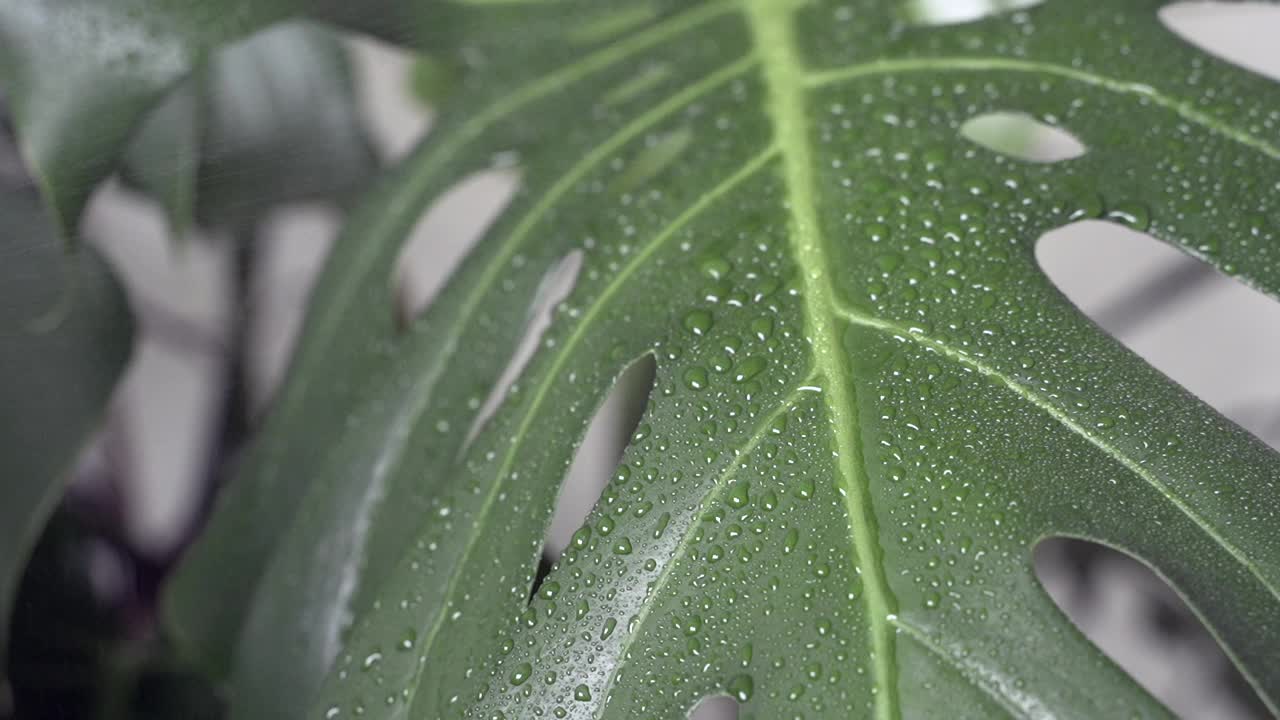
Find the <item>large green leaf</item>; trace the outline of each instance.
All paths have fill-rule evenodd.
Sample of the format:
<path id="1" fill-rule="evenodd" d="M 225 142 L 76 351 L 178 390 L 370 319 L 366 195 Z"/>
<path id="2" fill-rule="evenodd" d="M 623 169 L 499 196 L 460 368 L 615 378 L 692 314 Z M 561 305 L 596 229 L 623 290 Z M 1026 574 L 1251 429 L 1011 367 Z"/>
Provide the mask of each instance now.
<path id="1" fill-rule="evenodd" d="M 0 653 L 7 650 L 8 623 L 13 596 L 26 559 L 62 493 L 63 482 L 86 438 L 96 425 L 131 350 L 132 321 L 123 294 L 99 259 L 87 251 L 69 257 L 33 195 L 11 192 L 0 195 L 0 389 L 0 466 L 3 470 L 3 499 L 0 503 Z"/>
<path id="2" fill-rule="evenodd" d="M 416 31 L 403 15 L 405 4 L 393 0 L 353 3 L 343 0 L 0 0 L 0 79 L 9 97 L 23 155 L 64 233 L 71 234 L 93 188 L 114 170 L 137 130 L 170 88 L 203 62 L 214 49 L 239 40 L 278 21 L 303 16 L 392 36 L 412 37 Z"/>
<path id="3" fill-rule="evenodd" d="M 451 3 L 441 19 L 469 71 L 431 136 L 356 216 L 321 280 L 289 381 L 267 428 L 169 595 L 170 618 L 190 649 L 229 671 L 234 717 L 679 718 L 707 694 L 735 694 L 749 717 L 1159 717 L 1165 711 L 1086 641 L 1046 596 L 1031 570 L 1031 548 L 1046 535 L 1085 537 L 1142 557 L 1182 592 L 1273 710 L 1280 694 L 1280 458 L 1101 333 L 1057 291 L 1035 263 L 1034 244 L 1044 232 L 1084 217 L 1130 223 L 1273 295 L 1279 292 L 1280 87 L 1195 50 L 1159 24 L 1157 1 L 1053 0 L 1030 10 L 947 27 L 912 27 L 884 0 L 469 2 Z M 392 323 L 389 271 L 407 231 L 449 184 L 497 159 L 519 158 L 524 187 L 426 314 L 401 335 Z M 577 440 L 616 377 L 645 353 L 657 359 L 656 391 L 616 477 L 532 602 L 528 598 L 544 531 Z M 1049 165 L 1018 161 L 971 143 L 959 131 L 972 116 L 1019 111 L 1070 130 L 1089 147 L 1084 157 Z M 576 284 L 522 376 L 473 439 L 468 432 L 518 340 L 545 273 L 575 251 L 583 257 Z"/>

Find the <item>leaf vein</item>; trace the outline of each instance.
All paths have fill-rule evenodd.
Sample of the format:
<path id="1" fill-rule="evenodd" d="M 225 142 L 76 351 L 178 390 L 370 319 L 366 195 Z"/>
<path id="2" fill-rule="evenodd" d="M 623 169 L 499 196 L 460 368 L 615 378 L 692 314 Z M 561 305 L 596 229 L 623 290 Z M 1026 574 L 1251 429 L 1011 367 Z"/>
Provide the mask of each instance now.
<path id="1" fill-rule="evenodd" d="M 758 424 L 754 433 L 738 451 L 733 460 L 717 478 L 714 484 L 698 505 L 698 510 L 692 513 L 692 520 L 673 550 L 669 562 L 665 565 L 654 583 L 650 596 L 656 598 L 670 579 L 677 562 L 691 542 L 702 510 L 718 500 L 722 492 L 735 477 L 746 459 L 750 457 L 768 434 L 773 421 L 794 407 L 797 400 L 804 392 L 811 391 L 817 376 L 812 374 L 783 398 L 778 407 Z M 604 686 L 602 694 L 605 698 L 594 717 L 600 718 L 608 703 L 609 692 L 626 660 L 631 645 L 639 634 L 639 630 L 627 636 L 621 644 L 619 657 Z M 635 628 L 641 628 L 656 603 L 650 602 L 644 604 L 636 617 Z"/>
<path id="2" fill-rule="evenodd" d="M 1280 590 L 1267 579 L 1259 567 L 1241 550 L 1220 534 L 1185 502 L 1171 491 L 1169 487 L 1139 462 L 1124 453 L 1105 438 L 1076 421 L 1048 398 L 979 358 L 951 347 L 942 342 L 893 322 L 867 315 L 841 306 L 837 311 L 848 322 L 883 332 L 905 341 L 912 341 L 939 353 L 1003 384 L 1015 393 L 1047 414 L 1062 426 L 1081 437 L 1148 483 L 1253 575 L 1271 595 L 1280 601 Z"/>
<path id="3" fill-rule="evenodd" d="M 875 712 L 878 720 L 893 720 L 900 716 L 894 634 L 888 621 L 896 604 L 883 567 L 873 504 L 869 492 L 856 409 L 856 394 L 847 357 L 836 327 L 834 292 L 828 273 L 830 269 L 816 206 L 818 192 L 815 187 L 803 64 L 796 43 L 793 11 L 799 4 L 769 0 L 745 0 L 745 9 L 762 63 L 768 95 L 766 102 L 784 162 L 783 172 L 791 221 L 790 239 L 795 260 L 802 270 L 806 333 L 812 346 L 815 364 L 830 386 L 824 395 L 835 445 L 836 468 L 849 522 L 856 574 L 863 580 L 874 681 L 876 685 Z"/>
<path id="4" fill-rule="evenodd" d="M 1139 96 L 1148 99 L 1153 103 L 1174 112 L 1186 120 L 1260 152 L 1273 159 L 1280 159 L 1280 147 L 1252 133 L 1195 108 L 1191 103 L 1163 93 L 1151 85 L 1116 78 L 1048 62 L 994 57 L 965 57 L 961 56 L 872 61 L 841 68 L 816 71 L 809 74 L 805 82 L 808 87 L 820 87 L 845 81 L 894 73 L 978 71 L 989 70 L 1051 75 L 1096 86 L 1118 94 Z"/>
<path id="5" fill-rule="evenodd" d="M 770 147 L 761 152 L 732 175 L 704 194 L 660 232 L 619 271 L 577 322 L 568 339 L 556 349 L 551 366 L 536 387 L 533 397 L 524 409 L 518 428 L 511 436 L 516 440 L 510 444 L 494 476 L 495 480 L 477 513 L 476 524 L 480 525 L 493 506 L 509 474 L 516 457 L 542 404 L 548 396 L 555 380 L 561 377 L 561 370 L 607 301 L 625 284 L 626 280 L 672 237 L 711 206 L 761 169 L 776 155 L 776 148 Z M 478 533 L 469 535 L 458 561 L 450 572 L 444 597 L 451 596 L 468 558 L 475 546 Z M 425 641 L 423 655 L 429 655 L 444 619 L 448 605 L 442 605 L 432 623 Z M 421 681 L 416 681 L 410 685 L 416 691 Z M 419 675 L 427 669 L 425 665 L 418 670 Z"/>

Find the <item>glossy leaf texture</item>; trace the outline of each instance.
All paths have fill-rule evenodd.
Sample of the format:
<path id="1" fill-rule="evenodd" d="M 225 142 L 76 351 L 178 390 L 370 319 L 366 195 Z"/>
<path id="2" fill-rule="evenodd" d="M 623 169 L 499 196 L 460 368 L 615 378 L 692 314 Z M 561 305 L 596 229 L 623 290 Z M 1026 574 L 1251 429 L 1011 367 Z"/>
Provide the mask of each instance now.
<path id="1" fill-rule="evenodd" d="M 83 444 L 98 423 L 111 392 L 132 350 L 132 319 L 123 294 L 103 263 L 88 250 L 68 256 L 34 194 L 11 192 L 0 195 L 0 459 L 5 496 L 0 505 L 0 651 L 7 660 L 9 618 L 17 585 L 30 552 L 61 496 L 65 481 Z"/>
<path id="2" fill-rule="evenodd" d="M 1035 263 L 1034 244 L 1047 231 L 1087 217 L 1131 224 L 1273 295 L 1279 290 L 1280 87 L 1189 46 L 1157 21 L 1158 2 L 1057 1 L 956 25 L 922 27 L 882 0 L 471 2 L 442 4 L 443 56 L 468 68 L 432 134 L 355 216 L 319 284 L 293 372 L 267 428 L 169 594 L 169 616 L 190 650 L 229 670 L 234 717 L 678 718 L 715 693 L 737 696 L 745 718 L 1158 717 L 1166 712 L 1081 636 L 1046 595 L 1032 572 L 1032 546 L 1049 535 L 1089 538 L 1143 558 L 1183 593 L 1273 710 L 1280 695 L 1280 499 L 1280 458 L 1104 335 L 1057 291 Z M 522 189 L 430 308 L 402 332 L 393 324 L 388 276 L 404 237 L 435 199 L 467 174 L 516 161 Z M 598 505 L 530 602 L 542 537 L 576 444 L 616 377 L 645 354 L 657 359 L 657 385 L 638 430 Z M 1088 151 L 1058 163 L 1025 162 L 972 143 L 960 131 L 972 117 L 1017 112 L 1069 131 Z M 534 355 L 490 419 L 479 413 L 519 340 L 544 277 L 568 257 L 581 256 L 576 282 Z"/>
<path id="3" fill-rule="evenodd" d="M 207 60 L 212 52 L 283 20 L 305 17 L 390 36 L 414 37 L 417 25 L 405 18 L 403 3 L 379 0 L 358 4 L 325 0 L 1 0 L 0 5 L 0 77 L 10 102 L 22 154 L 59 226 L 68 237 L 74 235 L 78 220 L 94 188 L 116 169 L 139 130 L 172 88 Z M 152 135 L 152 150 L 161 157 L 173 157 L 182 168 L 183 153 L 200 133 L 190 123 L 198 116 L 178 100 L 159 124 L 170 132 Z M 174 210 L 182 210 L 192 202 L 182 186 L 169 185 L 161 195 Z"/>

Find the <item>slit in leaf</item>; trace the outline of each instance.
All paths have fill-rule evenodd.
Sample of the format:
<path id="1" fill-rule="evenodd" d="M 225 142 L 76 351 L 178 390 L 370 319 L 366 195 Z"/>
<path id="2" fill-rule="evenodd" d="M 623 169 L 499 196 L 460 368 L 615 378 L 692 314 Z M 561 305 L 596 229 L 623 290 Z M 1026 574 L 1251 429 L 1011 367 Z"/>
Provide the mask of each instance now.
<path id="1" fill-rule="evenodd" d="M 695 706 L 688 716 L 690 720 L 736 720 L 739 716 L 739 703 L 732 697 L 718 695 L 704 698 Z"/>
<path id="2" fill-rule="evenodd" d="M 1045 0 L 907 0 L 905 8 L 907 20 L 918 25 L 948 25 L 975 21 L 989 16 L 1026 9 L 1041 3 Z"/>
<path id="3" fill-rule="evenodd" d="M 582 264 L 583 254 L 581 250 L 575 250 L 556 263 L 546 272 L 530 306 L 525 330 L 510 361 L 478 412 L 469 430 L 459 454 L 464 453 L 500 405 L 510 389 L 519 377 L 537 349 L 543 334 L 550 325 L 553 311 L 572 291 Z"/>
<path id="4" fill-rule="evenodd" d="M 1271 3 L 1255 2 L 1199 2 L 1175 2 L 1160 9 L 1159 18 L 1168 29 L 1187 42 L 1226 61 L 1249 70 L 1280 81 L 1280 55 L 1275 52 L 1275 41 L 1280 35 L 1280 6 Z"/>
<path id="5" fill-rule="evenodd" d="M 1280 447 L 1280 411 L 1280 378 L 1273 372 L 1280 362 L 1280 303 L 1217 270 L 1212 266 L 1146 234 L 1111 223 L 1091 220 L 1078 222 L 1045 234 L 1036 246 L 1037 260 L 1050 279 L 1081 311 L 1136 354 L 1239 425 L 1275 447 Z"/>
<path id="6" fill-rule="evenodd" d="M 1089 640 L 1178 716 L 1186 718 L 1266 718 L 1266 708 L 1196 615 L 1164 580 L 1139 560 L 1107 546 L 1079 539 L 1054 537 L 1039 542 L 1033 552 L 1036 576 L 1052 600 Z"/>
<path id="7" fill-rule="evenodd" d="M 574 532 L 582 526 L 621 461 L 623 452 L 640 422 L 653 389 L 656 375 L 656 361 L 647 353 L 624 371 L 591 422 L 571 465 L 544 542 L 544 557 L 555 563 L 567 547 Z"/>
<path id="8" fill-rule="evenodd" d="M 444 193 L 429 207 L 411 232 L 397 260 L 394 280 L 398 298 L 396 311 L 401 327 L 407 327 L 427 307 L 456 267 L 506 207 L 519 187 L 519 173 L 509 169 L 481 171 L 467 177 Z"/>
<path id="9" fill-rule="evenodd" d="M 1087 151 L 1085 145 L 1072 134 L 1062 129 L 1042 122 L 1024 113 L 1006 112 L 994 112 L 980 115 L 968 120 L 961 128 L 960 133 L 967 139 L 994 152 L 1028 162 L 1053 163 L 1080 157 Z"/>

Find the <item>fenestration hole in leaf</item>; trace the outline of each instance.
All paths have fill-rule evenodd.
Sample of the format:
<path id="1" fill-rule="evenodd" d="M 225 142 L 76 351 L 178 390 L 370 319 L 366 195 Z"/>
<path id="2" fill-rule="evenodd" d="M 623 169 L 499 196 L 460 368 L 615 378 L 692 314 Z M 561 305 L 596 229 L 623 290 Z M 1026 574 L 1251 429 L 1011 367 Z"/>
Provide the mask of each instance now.
<path id="1" fill-rule="evenodd" d="M 1091 220 L 1074 223 L 1046 234 L 1035 247 L 1039 263 L 1053 283 L 1084 313 L 1132 351 L 1223 414 L 1274 447 L 1280 447 L 1280 378 L 1273 370 L 1280 365 L 1280 303 L 1157 239 L 1114 223 Z"/>
<path id="2" fill-rule="evenodd" d="M 995 152 L 1029 162 L 1050 163 L 1072 159 L 1084 155 L 1087 149 L 1081 141 L 1067 131 L 1040 121 L 1025 113 L 1011 112 L 994 112 L 980 115 L 965 122 L 959 131 L 966 139 Z"/>
<path id="3" fill-rule="evenodd" d="M 544 541 L 543 557 L 548 562 L 554 563 L 567 547 L 573 534 L 582 526 L 620 462 L 624 451 L 646 410 L 656 377 L 656 362 L 652 355 L 646 354 L 627 368 L 618 379 L 592 420 L 571 464 L 559 496 L 554 514 Z"/>
<path id="4" fill-rule="evenodd" d="M 907 0 L 905 6 L 906 20 L 919 25 L 948 25 L 974 21 L 989 16 L 1025 9 L 1041 4 L 1044 0 Z"/>
<path id="5" fill-rule="evenodd" d="M 575 250 L 556 263 L 546 272 L 530 306 L 524 332 L 511 359 L 478 412 L 464 442 L 463 451 L 468 447 L 497 409 L 536 351 L 544 333 L 551 323 L 553 311 L 572 291 L 582 264 L 583 254 L 580 250 Z"/>
<path id="6" fill-rule="evenodd" d="M 453 186 L 428 207 L 415 226 L 401 250 L 393 279 L 398 299 L 396 311 L 402 327 L 406 327 L 427 307 L 461 260 L 484 234 L 508 204 L 519 187 L 519 172 L 513 169 L 493 169 L 472 174 Z"/>
<path id="7" fill-rule="evenodd" d="M 1034 561 L 1037 577 L 1058 608 L 1104 653 L 1170 709 L 1176 717 L 1205 720 L 1266 718 L 1266 708 L 1196 615 L 1164 580 L 1138 559 L 1100 544 L 1072 538 L 1048 538 L 1035 546 Z"/>
<path id="8" fill-rule="evenodd" d="M 700 701 L 689 714 L 689 720 L 736 720 L 739 716 L 739 705 L 736 699 L 726 696 L 709 696 Z"/>
<path id="9" fill-rule="evenodd" d="M 1159 18 L 1168 29 L 1186 41 L 1226 61 L 1280 81 L 1280 55 L 1276 51 L 1276 38 L 1280 37 L 1280 5 L 1258 2 L 1175 2 L 1160 9 Z"/>

